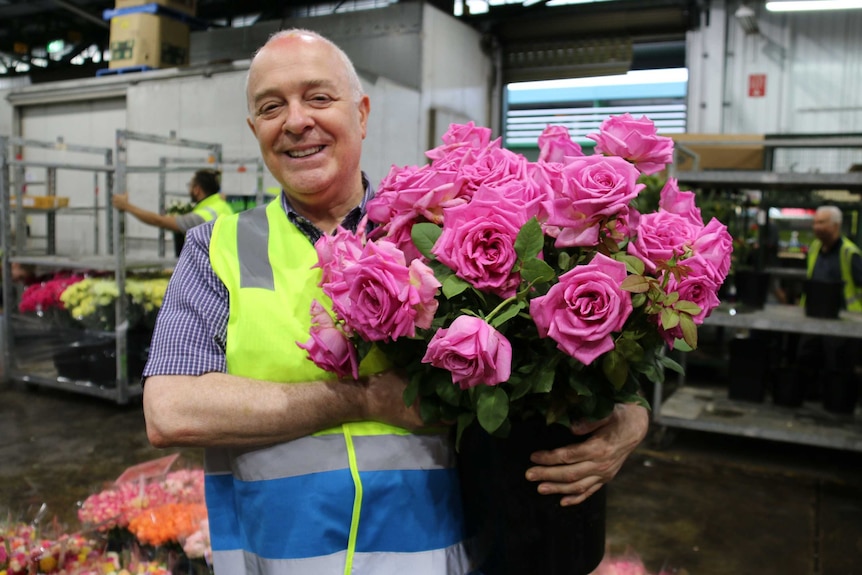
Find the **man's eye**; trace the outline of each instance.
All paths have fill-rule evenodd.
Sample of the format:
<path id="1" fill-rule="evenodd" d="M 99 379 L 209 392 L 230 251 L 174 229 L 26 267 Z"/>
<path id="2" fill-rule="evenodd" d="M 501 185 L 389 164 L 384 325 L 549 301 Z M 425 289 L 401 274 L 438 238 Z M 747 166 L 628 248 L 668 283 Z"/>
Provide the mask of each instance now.
<path id="1" fill-rule="evenodd" d="M 331 102 L 332 98 L 326 95 L 321 94 L 313 96 L 310 100 L 315 104 L 325 104 Z"/>
<path id="2" fill-rule="evenodd" d="M 278 105 L 275 103 L 268 103 L 259 107 L 258 111 L 259 115 L 270 115 L 278 109 Z"/>

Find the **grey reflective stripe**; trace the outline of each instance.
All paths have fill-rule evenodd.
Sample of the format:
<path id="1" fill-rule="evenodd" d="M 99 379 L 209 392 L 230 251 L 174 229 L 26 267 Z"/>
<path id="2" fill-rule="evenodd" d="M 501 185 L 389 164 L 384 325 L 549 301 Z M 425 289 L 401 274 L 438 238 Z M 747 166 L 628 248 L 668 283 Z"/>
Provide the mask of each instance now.
<path id="1" fill-rule="evenodd" d="M 211 448 L 206 449 L 205 468 L 208 474 L 224 474 L 231 473 L 238 479 L 244 481 L 257 481 L 299 476 L 348 468 L 349 464 L 345 439 L 341 434 L 309 436 L 274 446 L 247 450 Z M 447 469 L 455 466 L 455 456 L 453 447 L 447 437 L 439 435 L 382 435 L 378 436 L 353 436 L 358 471 L 371 471 L 417 469 Z"/>
<path id="2" fill-rule="evenodd" d="M 457 544 L 447 548 L 415 553 L 355 553 L 353 560 L 352 575 L 403 575 L 407 572 L 411 575 L 466 575 L 472 572 L 469 559 L 463 544 Z M 341 552 L 327 556 L 297 559 L 267 559 L 239 550 L 213 552 L 215 575 L 339 575 L 345 571 L 346 552 Z"/>
<path id="3" fill-rule="evenodd" d="M 352 437 L 356 453 L 358 471 L 454 468 L 456 463 L 454 450 L 448 437 L 441 435 L 415 435 L 357 436 Z"/>
<path id="4" fill-rule="evenodd" d="M 240 271 L 240 288 L 258 288 L 274 290 L 274 274 L 268 258 L 268 248 L 269 224 L 266 212 L 266 205 L 259 208 L 239 213 L 237 224 L 237 246 Z"/>
<path id="5" fill-rule="evenodd" d="M 457 544 L 450 547 L 423 552 L 411 553 L 355 553 L 353 559 L 353 567 L 351 574 L 356 575 L 466 575 L 472 571 L 468 557 L 463 544 Z"/>
<path id="6" fill-rule="evenodd" d="M 214 209 L 210 208 L 203 208 L 211 215 L 211 219 L 217 218 L 218 214 Z"/>
<path id="7" fill-rule="evenodd" d="M 349 464 L 344 436 L 340 434 L 320 436 L 307 436 L 285 443 L 269 447 L 243 451 L 233 450 L 233 472 L 236 478 L 243 481 L 256 481 L 298 476 L 347 468 Z"/>
<path id="8" fill-rule="evenodd" d="M 346 552 L 341 552 L 326 556 L 297 559 L 268 559 L 240 550 L 231 551 L 213 551 L 214 575 L 326 575 L 330 574 L 341 575 L 344 571 L 346 559 Z"/>

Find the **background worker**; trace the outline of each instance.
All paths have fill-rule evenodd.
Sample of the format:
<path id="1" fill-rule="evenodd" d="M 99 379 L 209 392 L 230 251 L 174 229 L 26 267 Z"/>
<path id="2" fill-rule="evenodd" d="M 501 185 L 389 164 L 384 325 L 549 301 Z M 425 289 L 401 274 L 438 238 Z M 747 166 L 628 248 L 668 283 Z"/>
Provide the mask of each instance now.
<path id="1" fill-rule="evenodd" d="M 455 454 L 448 431 L 414 433 L 424 426 L 417 405 L 404 406 L 405 376 L 386 368 L 386 359 L 372 353 L 360 367 L 360 380 L 341 379 L 317 367 L 296 344 L 309 339 L 311 299 L 322 299 L 314 241 L 340 226 L 355 230 L 374 191 L 359 165 L 371 104 L 348 57 L 335 45 L 312 31 L 290 30 L 274 34 L 252 59 L 247 84 L 250 127 L 258 141 L 264 161 L 284 191 L 272 203 L 190 229 L 157 322 L 147 367 L 143 401 L 148 437 L 155 447 L 190 446 L 205 447 L 206 495 L 216 574 L 259 575 L 274 573 L 371 575 L 408 572 L 425 575 L 463 575 L 475 571 L 467 554 Z M 550 494 L 574 504 L 611 479 L 647 431 L 649 417 L 642 406 L 621 407 L 584 443 L 542 454 L 533 472 Z"/>
<path id="2" fill-rule="evenodd" d="M 220 196 L 220 174 L 216 170 L 197 170 L 188 184 L 189 196 L 195 204 L 193 210 L 187 214 L 177 215 L 161 214 L 144 209 L 129 202 L 128 193 L 122 194 L 115 194 L 112 199 L 113 206 L 117 209 L 128 213 L 132 215 L 143 223 L 179 233 L 184 233 L 191 228 L 224 215 L 232 214 L 233 210 L 227 202 Z"/>
<path id="3" fill-rule="evenodd" d="M 862 312 L 862 252 L 848 237 L 842 234 L 842 212 L 837 206 L 821 206 L 816 210 L 813 222 L 813 233 L 815 237 L 809 248 L 807 260 L 807 278 L 813 281 L 839 283 L 843 285 L 840 307 L 849 311 Z M 842 385 L 848 389 L 846 403 L 855 405 L 856 385 L 854 370 L 859 346 L 856 339 L 830 336 L 800 335 L 796 358 L 800 376 L 804 378 L 808 399 L 816 399 L 822 396 L 825 385 Z M 801 301 L 803 306 L 807 297 L 818 297 L 806 293 Z M 852 410 L 852 405 L 837 408 Z"/>

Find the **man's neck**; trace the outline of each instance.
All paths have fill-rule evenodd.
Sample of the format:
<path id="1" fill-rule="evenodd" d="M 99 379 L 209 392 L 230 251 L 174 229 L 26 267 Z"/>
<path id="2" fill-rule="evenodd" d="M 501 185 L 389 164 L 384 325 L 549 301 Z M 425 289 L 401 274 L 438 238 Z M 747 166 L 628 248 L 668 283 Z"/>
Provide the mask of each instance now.
<path id="1" fill-rule="evenodd" d="M 832 251 L 832 249 L 840 243 L 840 235 L 833 238 L 821 240 L 822 246 L 821 250 L 828 252 Z"/>

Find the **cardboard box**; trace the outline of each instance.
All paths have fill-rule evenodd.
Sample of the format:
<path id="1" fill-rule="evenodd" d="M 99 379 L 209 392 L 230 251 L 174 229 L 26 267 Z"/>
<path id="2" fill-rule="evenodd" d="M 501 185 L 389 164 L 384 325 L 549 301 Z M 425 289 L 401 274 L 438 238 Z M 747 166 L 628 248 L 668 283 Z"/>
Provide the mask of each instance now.
<path id="1" fill-rule="evenodd" d="M 762 144 L 765 136 L 758 134 L 713 134 L 690 133 L 671 135 L 675 144 L 674 162 L 677 171 L 720 169 L 759 170 L 764 169 L 764 148 Z M 681 149 L 681 146 L 699 155 L 699 163 L 695 166 L 695 158 Z"/>
<path id="2" fill-rule="evenodd" d="M 134 7 L 141 6 L 148 4 L 156 4 L 190 15 L 194 16 L 196 12 L 196 0 L 115 0 L 115 9 Z"/>
<path id="3" fill-rule="evenodd" d="M 135 13 L 111 18 L 110 41 L 111 59 L 108 67 L 113 69 L 142 66 L 158 68 L 188 65 L 190 37 L 188 25 L 172 18 L 145 13 Z"/>

